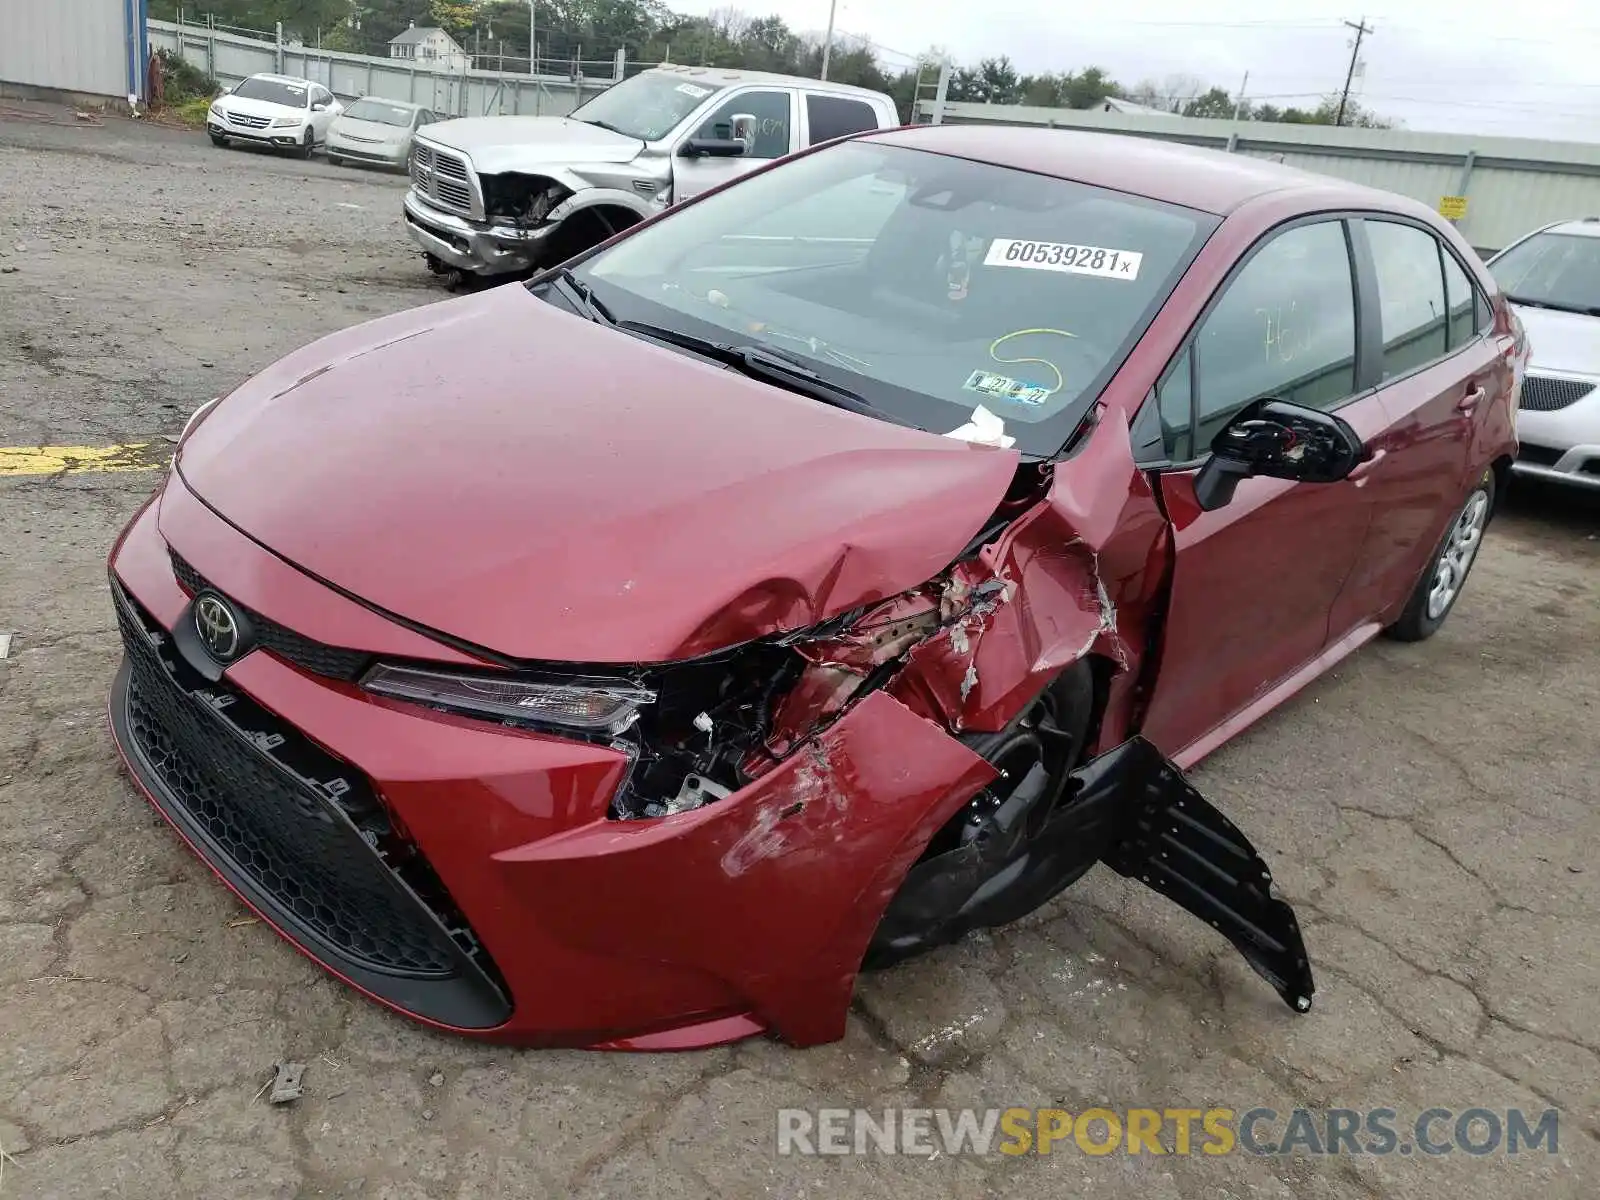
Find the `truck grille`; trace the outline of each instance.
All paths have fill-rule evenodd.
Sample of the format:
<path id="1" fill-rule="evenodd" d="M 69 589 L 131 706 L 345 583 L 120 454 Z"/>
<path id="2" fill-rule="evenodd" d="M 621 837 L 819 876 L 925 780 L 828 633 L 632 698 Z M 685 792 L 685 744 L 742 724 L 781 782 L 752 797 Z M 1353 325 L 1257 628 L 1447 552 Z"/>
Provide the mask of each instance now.
<path id="1" fill-rule="evenodd" d="M 470 170 L 464 158 L 417 142 L 414 148 L 412 163 L 412 179 L 420 193 L 441 208 L 470 216 L 472 207 L 472 190 L 470 184 Z"/>
<path id="2" fill-rule="evenodd" d="M 413 1010 L 421 981 L 476 993 L 471 1010 L 489 1024 L 497 1024 L 510 1012 L 498 972 L 419 849 L 395 827 L 364 774 L 330 754 L 224 681 L 209 685 L 189 669 L 160 625 L 113 579 L 112 590 L 127 658 L 127 680 L 118 731 L 161 806 L 206 859 L 297 942 L 380 996 L 385 978 L 415 981 L 395 988 Z"/>
<path id="3" fill-rule="evenodd" d="M 1564 409 L 1594 391 L 1596 385 L 1591 383 L 1529 374 L 1524 379 L 1519 406 L 1523 410 L 1535 412 L 1549 412 Z"/>

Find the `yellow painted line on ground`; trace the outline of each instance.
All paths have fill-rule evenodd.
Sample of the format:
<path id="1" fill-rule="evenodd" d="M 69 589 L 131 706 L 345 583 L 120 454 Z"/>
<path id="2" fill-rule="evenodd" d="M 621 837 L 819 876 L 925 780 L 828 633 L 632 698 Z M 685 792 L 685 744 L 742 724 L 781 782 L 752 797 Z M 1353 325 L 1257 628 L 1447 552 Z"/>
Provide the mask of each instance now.
<path id="1" fill-rule="evenodd" d="M 171 446 L 154 446 L 146 441 L 108 446 L 66 446 L 0 447 L 0 477 L 57 475 L 66 472 L 136 472 L 162 469 L 171 455 Z"/>

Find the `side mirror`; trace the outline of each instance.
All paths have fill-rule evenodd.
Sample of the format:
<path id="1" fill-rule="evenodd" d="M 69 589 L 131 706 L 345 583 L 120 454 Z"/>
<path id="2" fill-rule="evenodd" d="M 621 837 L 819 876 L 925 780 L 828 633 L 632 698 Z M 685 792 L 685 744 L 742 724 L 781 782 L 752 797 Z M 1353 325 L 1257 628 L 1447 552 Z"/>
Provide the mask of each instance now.
<path id="1" fill-rule="evenodd" d="M 1195 496 L 1202 510 L 1212 511 L 1229 503 L 1240 480 L 1260 476 L 1312 483 L 1342 482 L 1366 456 L 1364 444 L 1351 426 L 1336 415 L 1278 399 L 1264 398 L 1247 405 L 1214 437 L 1211 455 L 1195 477 Z"/>
<path id="2" fill-rule="evenodd" d="M 741 157 L 747 152 L 747 146 L 745 142 L 734 139 L 692 137 L 685 142 L 679 152 L 681 157 Z"/>
<path id="3" fill-rule="evenodd" d="M 311 111 L 316 112 L 320 112 L 327 111 L 329 106 L 326 104 L 321 102 L 312 104 Z"/>
<path id="4" fill-rule="evenodd" d="M 746 113 L 739 113 L 732 116 L 731 123 L 733 140 L 740 142 L 746 147 L 746 152 L 753 148 L 756 134 L 757 119 L 754 115 Z"/>

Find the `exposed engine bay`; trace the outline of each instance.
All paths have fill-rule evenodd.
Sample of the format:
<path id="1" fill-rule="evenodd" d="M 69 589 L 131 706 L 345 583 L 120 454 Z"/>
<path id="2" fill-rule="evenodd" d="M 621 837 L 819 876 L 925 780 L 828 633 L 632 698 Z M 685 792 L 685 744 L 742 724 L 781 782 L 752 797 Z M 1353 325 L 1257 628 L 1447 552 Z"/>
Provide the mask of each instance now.
<path id="1" fill-rule="evenodd" d="M 496 175 L 484 174 L 479 177 L 483 195 L 486 216 L 491 220 L 531 228 L 542 224 L 554 208 L 572 195 L 571 190 L 544 176 L 509 172 Z"/>

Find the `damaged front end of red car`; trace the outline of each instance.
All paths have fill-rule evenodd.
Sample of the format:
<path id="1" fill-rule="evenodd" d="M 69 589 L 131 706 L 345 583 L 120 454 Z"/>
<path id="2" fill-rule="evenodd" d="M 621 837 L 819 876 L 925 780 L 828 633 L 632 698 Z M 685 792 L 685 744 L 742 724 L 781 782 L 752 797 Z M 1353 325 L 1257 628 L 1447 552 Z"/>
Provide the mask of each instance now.
<path id="1" fill-rule="evenodd" d="M 800 1045 L 838 1038 L 858 970 L 891 965 L 980 929 L 1007 924 L 1045 904 L 1099 861 L 1163 894 L 1219 931 L 1296 1012 L 1308 1011 L 1315 988 L 1293 909 L 1272 895 L 1270 871 L 1246 838 L 1187 783 L 1178 767 L 1106 709 L 1130 710 L 1149 664 L 1149 613 L 1137 610 L 1159 582 L 1165 528 L 1135 562 L 1127 554 L 1156 530 L 1154 503 L 1137 476 L 1119 475 L 1122 500 L 1107 507 L 1096 469 L 1113 472 L 1117 456 L 1103 451 L 1072 463 L 1070 489 L 1050 464 L 1022 463 L 1005 502 L 946 570 L 921 585 L 807 627 L 750 640 L 730 650 L 639 674 L 654 696 L 624 740 L 632 765 L 613 802 L 609 832 L 583 831 L 524 847 L 506 859 L 569 875 L 602 909 L 643 871 L 677 880 L 673 903 L 716 907 L 724 925 L 714 947 L 700 933 L 637 925 L 621 907 L 598 949 L 686 963 L 739 983 L 761 1025 Z"/>

